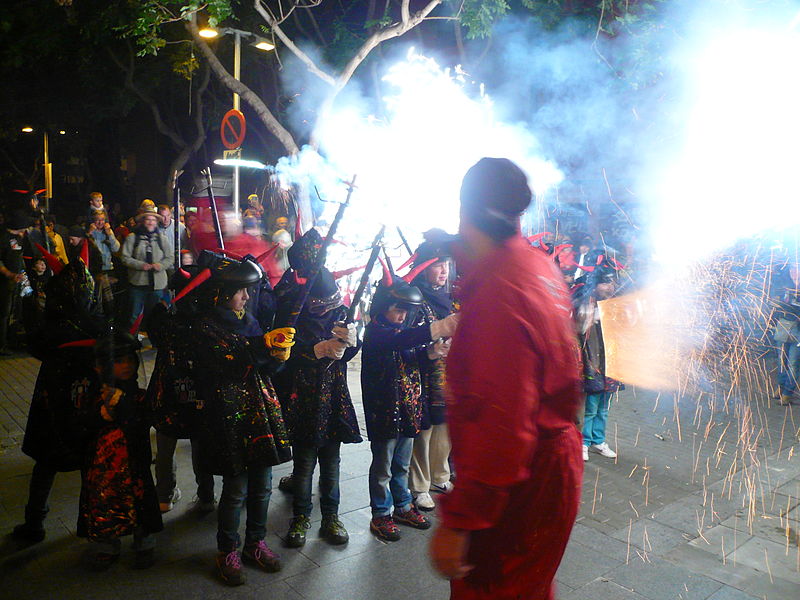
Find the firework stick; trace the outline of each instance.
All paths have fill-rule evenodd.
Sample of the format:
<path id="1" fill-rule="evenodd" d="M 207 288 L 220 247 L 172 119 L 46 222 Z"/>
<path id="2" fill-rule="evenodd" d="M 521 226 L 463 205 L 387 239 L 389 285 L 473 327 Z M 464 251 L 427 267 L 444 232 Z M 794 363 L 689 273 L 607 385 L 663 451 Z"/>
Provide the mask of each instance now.
<path id="1" fill-rule="evenodd" d="M 381 247 L 380 243 L 385 231 L 385 226 L 382 226 L 373 241 L 370 255 L 368 261 L 357 288 L 348 311 L 345 324 L 354 323 L 357 308 L 369 283 L 369 277 L 380 252 Z"/>
<path id="2" fill-rule="evenodd" d="M 224 250 L 224 242 L 219 219 L 216 202 L 213 190 L 210 167 L 203 171 L 206 180 L 210 207 L 212 215 L 212 221 L 217 237 L 217 245 L 219 248 Z"/>

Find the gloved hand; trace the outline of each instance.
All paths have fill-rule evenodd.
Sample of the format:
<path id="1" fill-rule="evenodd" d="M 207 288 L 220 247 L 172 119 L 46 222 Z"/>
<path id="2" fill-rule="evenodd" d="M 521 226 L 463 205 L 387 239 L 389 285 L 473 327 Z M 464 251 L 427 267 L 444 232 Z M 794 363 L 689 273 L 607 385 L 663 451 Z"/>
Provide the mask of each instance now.
<path id="1" fill-rule="evenodd" d="M 349 347 L 355 347 L 358 342 L 355 323 L 350 323 L 344 326 L 340 325 L 334 326 L 332 332 L 334 336 Z"/>
<path id="2" fill-rule="evenodd" d="M 290 348 L 270 348 L 270 355 L 276 360 L 280 362 L 285 362 L 289 359 L 291 350 Z"/>
<path id="3" fill-rule="evenodd" d="M 440 338 L 452 337 L 454 335 L 459 319 L 459 313 L 454 313 L 440 320 L 433 321 L 430 326 L 432 340 L 436 340 Z"/>
<path id="4" fill-rule="evenodd" d="M 317 343 L 314 347 L 314 352 L 317 359 L 328 358 L 334 360 L 340 360 L 344 354 L 346 346 L 337 338 L 333 338 Z"/>
<path id="5" fill-rule="evenodd" d="M 295 328 L 289 327 L 285 327 L 272 330 L 263 335 L 266 347 L 270 348 L 287 349 L 292 347 L 295 343 L 294 338 L 296 332 Z"/>
<path id="6" fill-rule="evenodd" d="M 446 357 L 449 352 L 452 340 L 451 338 L 444 340 L 440 340 L 428 346 L 427 353 L 429 359 L 434 360 Z"/>

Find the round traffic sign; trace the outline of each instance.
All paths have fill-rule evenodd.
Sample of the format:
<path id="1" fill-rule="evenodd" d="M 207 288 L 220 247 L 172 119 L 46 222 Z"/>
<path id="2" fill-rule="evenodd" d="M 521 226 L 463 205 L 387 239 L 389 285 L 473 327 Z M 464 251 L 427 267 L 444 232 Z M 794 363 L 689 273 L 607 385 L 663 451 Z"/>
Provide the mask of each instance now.
<path id="1" fill-rule="evenodd" d="M 231 109 L 224 116 L 221 123 L 220 134 L 222 143 L 227 149 L 232 150 L 240 148 L 244 140 L 246 132 L 246 124 L 244 115 L 239 110 Z"/>

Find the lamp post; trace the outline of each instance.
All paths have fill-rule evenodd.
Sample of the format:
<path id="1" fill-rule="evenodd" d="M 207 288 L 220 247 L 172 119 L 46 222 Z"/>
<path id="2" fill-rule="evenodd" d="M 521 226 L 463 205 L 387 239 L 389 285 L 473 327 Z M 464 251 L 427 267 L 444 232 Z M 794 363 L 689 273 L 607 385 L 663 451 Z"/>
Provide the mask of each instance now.
<path id="1" fill-rule="evenodd" d="M 199 35 L 207 39 L 213 39 L 221 35 L 233 34 L 234 38 L 234 55 L 233 76 L 235 80 L 240 81 L 241 72 L 241 42 L 242 38 L 253 39 L 252 45 L 260 50 L 267 51 L 273 50 L 275 47 L 271 42 L 252 33 L 234 28 L 228 27 L 222 28 L 218 30 L 212 28 L 206 27 L 199 30 Z M 236 220 L 240 219 L 240 195 L 239 191 L 240 171 L 240 165 L 235 164 L 233 174 L 233 208 Z M 233 92 L 233 109 L 240 110 L 240 98 L 238 94 Z"/>
<path id="2" fill-rule="evenodd" d="M 49 135 L 46 126 L 43 130 L 43 170 L 45 186 L 45 209 L 48 213 L 50 210 L 50 202 L 53 196 L 52 179 L 52 164 L 49 159 Z M 35 131 L 33 127 L 25 126 L 20 130 L 24 133 L 32 133 Z"/>

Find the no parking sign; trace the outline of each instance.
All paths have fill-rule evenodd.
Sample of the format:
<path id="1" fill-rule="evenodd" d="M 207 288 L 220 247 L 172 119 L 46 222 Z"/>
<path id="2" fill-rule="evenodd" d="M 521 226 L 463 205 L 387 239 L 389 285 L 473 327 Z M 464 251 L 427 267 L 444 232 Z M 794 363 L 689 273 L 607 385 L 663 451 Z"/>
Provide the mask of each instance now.
<path id="1" fill-rule="evenodd" d="M 226 149 L 233 150 L 241 147 L 246 133 L 246 123 L 245 118 L 242 112 L 236 109 L 230 109 L 224 116 L 221 123 L 220 134 L 221 140 Z"/>

